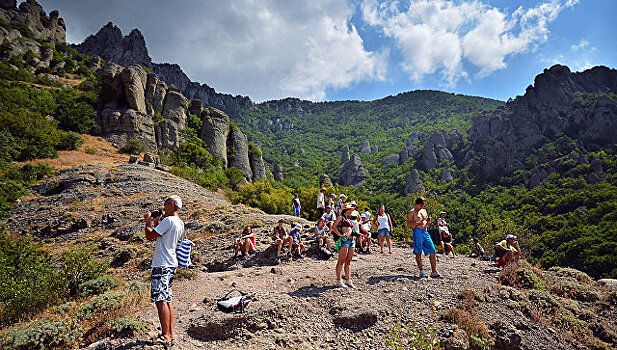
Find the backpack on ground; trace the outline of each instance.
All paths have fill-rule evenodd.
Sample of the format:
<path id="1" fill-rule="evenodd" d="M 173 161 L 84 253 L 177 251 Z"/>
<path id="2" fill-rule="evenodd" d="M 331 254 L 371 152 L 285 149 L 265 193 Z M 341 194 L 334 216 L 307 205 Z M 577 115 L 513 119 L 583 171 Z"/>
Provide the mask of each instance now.
<path id="1" fill-rule="evenodd" d="M 330 259 L 333 255 L 333 253 L 325 247 L 321 246 L 319 249 L 318 255 L 320 259 L 325 260 L 326 260 Z"/>
<path id="2" fill-rule="evenodd" d="M 245 308 L 251 301 L 250 297 L 245 294 L 237 289 L 234 289 L 229 292 L 222 298 L 217 301 L 217 305 L 218 309 L 224 312 L 231 313 L 231 312 L 238 313 L 243 313 Z M 241 295 L 231 297 L 230 295 L 235 291 Z"/>

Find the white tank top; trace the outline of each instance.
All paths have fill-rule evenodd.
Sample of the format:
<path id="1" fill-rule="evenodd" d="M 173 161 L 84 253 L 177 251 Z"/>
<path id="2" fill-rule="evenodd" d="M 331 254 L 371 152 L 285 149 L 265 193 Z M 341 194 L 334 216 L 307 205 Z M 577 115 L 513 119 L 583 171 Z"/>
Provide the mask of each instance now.
<path id="1" fill-rule="evenodd" d="M 387 229 L 390 230 L 390 227 L 388 217 L 385 213 L 382 217 L 382 215 L 377 215 L 377 220 L 379 224 L 378 229 L 379 230 L 383 229 Z"/>

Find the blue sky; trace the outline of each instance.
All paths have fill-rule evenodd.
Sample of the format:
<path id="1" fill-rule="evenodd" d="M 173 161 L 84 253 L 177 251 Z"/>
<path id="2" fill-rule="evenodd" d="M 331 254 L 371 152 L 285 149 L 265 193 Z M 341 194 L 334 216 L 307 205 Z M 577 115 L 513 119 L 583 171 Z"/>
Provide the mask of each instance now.
<path id="1" fill-rule="evenodd" d="M 257 102 L 291 96 L 318 101 L 351 99 L 370 100 L 416 89 L 428 89 L 488 97 L 504 100 L 523 93 L 536 75 L 556 63 L 566 64 L 574 71 L 598 65 L 617 67 L 617 20 L 617 0 L 546 0 L 540 1 L 450 0 L 317 0 L 309 1 L 267 0 L 232 0 L 228 1 L 194 0 L 172 2 L 160 0 L 109 1 L 69 0 L 41 0 L 45 10 L 59 9 L 67 25 L 67 41 L 78 43 L 110 21 L 119 26 L 125 34 L 136 27 L 144 34 L 153 62 L 178 63 L 192 80 L 208 84 L 220 92 L 247 95 Z"/>

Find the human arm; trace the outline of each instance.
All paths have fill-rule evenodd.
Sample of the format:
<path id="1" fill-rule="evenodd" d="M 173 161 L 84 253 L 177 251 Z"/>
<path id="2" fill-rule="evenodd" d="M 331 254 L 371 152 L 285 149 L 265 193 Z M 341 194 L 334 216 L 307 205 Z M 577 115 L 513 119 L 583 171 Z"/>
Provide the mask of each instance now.
<path id="1" fill-rule="evenodd" d="M 151 241 L 156 239 L 161 236 L 161 235 L 157 233 L 152 225 L 151 218 L 151 212 L 149 211 L 144 215 L 145 229 L 145 236 L 148 241 Z"/>
<path id="2" fill-rule="evenodd" d="M 407 215 L 406 221 L 407 227 L 414 227 L 415 221 L 414 214 L 413 210 L 410 210 Z"/>

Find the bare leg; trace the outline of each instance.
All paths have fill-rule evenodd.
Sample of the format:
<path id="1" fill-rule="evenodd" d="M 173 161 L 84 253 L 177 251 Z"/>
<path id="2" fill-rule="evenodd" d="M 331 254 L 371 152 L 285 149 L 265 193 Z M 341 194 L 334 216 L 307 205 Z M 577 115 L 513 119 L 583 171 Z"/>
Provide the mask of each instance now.
<path id="1" fill-rule="evenodd" d="M 173 306 L 171 302 L 169 303 L 167 303 L 167 304 L 169 311 L 169 324 L 170 334 L 171 338 L 175 338 L 174 327 L 175 311 Z"/>
<path id="2" fill-rule="evenodd" d="M 355 248 L 348 248 L 347 255 L 345 261 L 344 269 L 345 271 L 345 279 L 349 281 L 350 279 L 350 264 L 354 255 L 354 252 Z"/>
<path id="3" fill-rule="evenodd" d="M 390 254 L 392 254 L 391 239 L 389 236 L 387 237 L 386 238 L 387 244 L 389 251 Z"/>
<path id="4" fill-rule="evenodd" d="M 431 266 L 432 272 L 436 272 L 437 271 L 437 267 L 436 254 L 433 253 L 429 255 L 430 264 Z"/>
<path id="5" fill-rule="evenodd" d="M 341 281 L 341 273 L 347 257 L 347 254 L 348 248 L 344 247 L 340 247 L 339 250 L 338 258 L 336 266 L 336 277 L 337 281 Z"/>
<path id="6" fill-rule="evenodd" d="M 380 252 L 382 253 L 384 252 L 383 249 L 384 241 L 383 243 L 384 238 L 383 237 L 379 237 L 378 240 L 380 248 Z"/>
<path id="7" fill-rule="evenodd" d="M 252 241 L 253 240 L 247 239 L 246 243 L 247 249 L 248 252 L 252 254 L 255 252 L 255 247 Z"/>
<path id="8" fill-rule="evenodd" d="M 277 257 L 279 256 L 282 248 L 283 242 L 280 238 L 276 240 L 277 248 Z"/>
<path id="9" fill-rule="evenodd" d="M 416 253 L 415 256 L 417 264 L 418 267 L 421 272 L 423 270 L 422 265 L 422 258 L 420 253 Z"/>
<path id="10" fill-rule="evenodd" d="M 161 326 L 162 334 L 167 340 L 171 339 L 170 330 L 170 313 L 169 309 L 167 305 L 168 303 L 164 301 L 157 301 L 155 304 L 157 308 L 158 315 Z"/>

